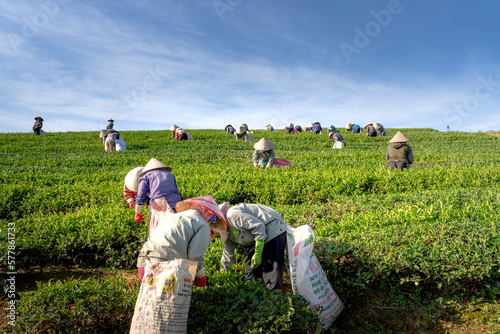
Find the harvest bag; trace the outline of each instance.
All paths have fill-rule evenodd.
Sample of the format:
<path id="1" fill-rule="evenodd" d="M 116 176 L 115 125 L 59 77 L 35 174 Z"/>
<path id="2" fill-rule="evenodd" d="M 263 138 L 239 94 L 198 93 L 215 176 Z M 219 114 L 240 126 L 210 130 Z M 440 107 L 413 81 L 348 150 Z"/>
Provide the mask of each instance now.
<path id="1" fill-rule="evenodd" d="M 314 234 L 311 228 L 307 224 L 294 228 L 287 226 L 287 248 L 289 260 L 289 271 L 293 292 L 299 294 L 307 300 L 312 308 L 322 307 L 322 311 L 319 315 L 321 328 L 328 329 L 340 313 L 344 307 L 340 299 L 331 286 L 317 259 L 313 253 L 314 239 Z"/>
<path id="2" fill-rule="evenodd" d="M 174 260 L 156 263 L 146 262 L 145 273 L 141 285 L 133 316 L 130 332 L 134 334 L 173 333 L 187 333 L 187 322 L 190 303 L 192 286 L 197 268 L 197 262 L 184 259 L 178 259 Z"/>
<path id="3" fill-rule="evenodd" d="M 334 145 L 333 144 L 333 149 L 343 149 L 345 145 L 345 143 L 340 141 L 336 141 Z"/>
<path id="4" fill-rule="evenodd" d="M 159 225 L 168 215 L 175 214 L 175 212 L 168 203 L 164 197 L 160 197 L 153 200 L 150 206 L 150 212 L 149 233 L 150 237 Z"/>
<path id="5" fill-rule="evenodd" d="M 115 145 L 116 151 L 119 151 L 126 150 L 126 146 L 125 142 L 123 138 L 119 138 L 121 139 L 115 139 Z"/>

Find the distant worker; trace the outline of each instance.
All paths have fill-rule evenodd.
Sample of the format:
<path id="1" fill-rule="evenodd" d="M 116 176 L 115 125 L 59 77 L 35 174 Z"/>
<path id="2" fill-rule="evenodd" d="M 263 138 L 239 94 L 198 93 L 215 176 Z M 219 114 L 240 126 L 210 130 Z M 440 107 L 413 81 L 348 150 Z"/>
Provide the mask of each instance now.
<path id="1" fill-rule="evenodd" d="M 185 140 L 194 141 L 194 140 L 191 134 L 186 132 L 185 130 L 181 128 L 177 128 L 177 129 L 175 132 L 175 139 L 179 141 Z"/>
<path id="2" fill-rule="evenodd" d="M 352 131 L 353 124 L 352 123 L 348 123 L 345 128 L 346 131 L 348 132 Z"/>
<path id="3" fill-rule="evenodd" d="M 391 171 L 396 168 L 401 170 L 405 168 L 409 168 L 409 165 L 413 163 L 414 159 L 412 149 L 407 143 L 412 140 L 409 138 L 400 131 L 398 131 L 396 135 L 389 141 L 389 144 L 386 152 L 385 159 L 387 163 L 387 168 Z"/>
<path id="4" fill-rule="evenodd" d="M 226 126 L 225 129 L 226 134 L 234 134 L 235 130 L 233 126 L 230 124 Z"/>
<path id="5" fill-rule="evenodd" d="M 177 125 L 173 124 L 170 129 L 171 133 L 172 131 L 172 136 L 170 137 L 175 138 L 176 131 L 179 127 Z"/>
<path id="6" fill-rule="evenodd" d="M 101 130 L 101 132 L 100 136 L 103 137 L 103 141 L 105 149 L 106 152 L 110 152 L 118 150 L 115 148 L 117 147 L 116 142 L 120 139 L 120 135 L 118 131 L 111 129 L 107 129 L 105 130 Z"/>
<path id="7" fill-rule="evenodd" d="M 275 210 L 267 206 L 256 204 L 251 204 L 241 203 L 230 208 L 227 202 L 219 206 L 227 222 L 228 230 L 226 234 L 220 234 L 224 247 L 221 259 L 222 270 L 229 270 L 236 257 L 235 251 L 239 245 L 246 246 L 250 246 L 250 248 L 246 247 L 245 276 L 246 280 L 256 280 L 260 277 L 268 290 L 281 290 L 283 287 L 284 257 L 286 245 L 286 229 L 287 225 L 281 215 Z"/>
<path id="8" fill-rule="evenodd" d="M 241 126 L 245 127 L 246 131 L 249 133 L 253 134 L 254 132 L 250 130 L 249 129 L 247 124 L 243 123 Z"/>
<path id="9" fill-rule="evenodd" d="M 39 116 L 38 116 L 34 118 L 36 122 L 34 124 L 33 128 L 32 128 L 34 135 L 40 135 L 44 134 L 41 129 L 42 129 L 43 123 L 43 118 Z"/>
<path id="10" fill-rule="evenodd" d="M 352 127 L 352 132 L 353 134 L 357 134 L 362 133 L 362 131 L 361 127 L 357 124 L 353 124 Z"/>
<path id="11" fill-rule="evenodd" d="M 134 209 L 135 205 L 135 199 L 137 194 L 140 176 L 144 168 L 143 166 L 138 166 L 140 167 L 136 167 L 128 172 L 125 178 L 123 190 L 124 198 L 128 204 L 130 209 Z M 149 199 L 147 196 L 144 204 L 149 205 Z"/>
<path id="12" fill-rule="evenodd" d="M 135 221 L 140 223 L 143 219 L 141 212 L 147 196 L 153 201 L 158 198 L 164 198 L 167 202 L 172 211 L 174 211 L 175 206 L 181 199 L 175 177 L 171 172 L 172 168 L 154 158 L 152 158 L 146 165 L 140 175 L 138 190 L 135 202 Z"/>
<path id="13" fill-rule="evenodd" d="M 106 126 L 106 129 L 110 130 L 113 129 L 114 125 L 114 120 L 112 119 L 108 119 L 108 122 Z"/>
<path id="14" fill-rule="evenodd" d="M 320 123 L 318 122 L 314 122 L 316 123 L 312 124 L 312 130 L 313 134 L 324 134 L 324 132 L 322 128 Z"/>
<path id="15" fill-rule="evenodd" d="M 303 130 L 301 126 L 299 125 L 295 125 L 295 133 L 302 132 L 303 132 Z"/>
<path id="16" fill-rule="evenodd" d="M 367 137 L 375 137 L 377 136 L 377 132 L 374 126 L 373 127 L 373 123 L 367 123 L 364 128 L 366 129 L 367 133 Z"/>
<path id="17" fill-rule="evenodd" d="M 267 125 L 266 123 L 266 127 L 268 131 L 273 131 L 274 132 L 275 131 L 272 125 L 268 123 Z"/>
<path id="18" fill-rule="evenodd" d="M 384 130 L 385 129 L 382 124 L 378 123 L 375 123 L 374 126 L 377 132 L 377 136 L 388 136 L 391 134 Z"/>
<path id="19" fill-rule="evenodd" d="M 290 134 L 294 134 L 295 132 L 294 125 L 293 123 L 289 123 L 289 124 L 285 126 L 285 133 Z"/>
<path id="20" fill-rule="evenodd" d="M 340 130 L 336 130 L 336 128 L 332 125 L 331 125 L 328 130 L 329 134 L 329 140 L 334 140 L 335 142 L 333 146 L 334 149 L 342 149 L 344 148 L 346 144 L 346 140 L 344 139 L 340 133 Z"/>
<path id="21" fill-rule="evenodd" d="M 253 142 L 254 138 L 246 133 L 248 132 L 247 128 L 244 123 L 243 125 L 242 125 L 236 129 L 235 134 L 234 132 L 236 140 L 240 140 L 240 139 L 246 142 Z"/>
<path id="22" fill-rule="evenodd" d="M 274 148 L 275 146 L 272 142 L 265 138 L 262 138 L 261 140 L 254 144 L 253 162 L 255 168 L 272 168 L 273 166 L 277 168 L 284 167 L 289 167 L 291 166 L 290 162 L 284 159 L 276 159 L 275 157 Z"/>

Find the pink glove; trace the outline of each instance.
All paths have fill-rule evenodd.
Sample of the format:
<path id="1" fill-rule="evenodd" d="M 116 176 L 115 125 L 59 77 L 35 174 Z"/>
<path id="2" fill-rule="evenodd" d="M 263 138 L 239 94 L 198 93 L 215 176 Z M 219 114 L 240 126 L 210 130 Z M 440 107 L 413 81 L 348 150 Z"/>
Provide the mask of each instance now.
<path id="1" fill-rule="evenodd" d="M 134 220 L 138 223 L 140 223 L 143 219 L 142 215 L 139 213 L 135 213 L 135 215 Z"/>
<path id="2" fill-rule="evenodd" d="M 258 165 L 254 165 L 255 169 L 256 168 L 260 167 Z"/>
<path id="3" fill-rule="evenodd" d="M 144 267 L 138 267 L 138 277 L 140 282 L 142 282 L 142 280 L 144 276 Z"/>
<path id="4" fill-rule="evenodd" d="M 130 202 L 129 203 L 129 207 L 130 209 L 134 209 L 135 205 L 136 204 L 132 201 Z"/>
<path id="5" fill-rule="evenodd" d="M 200 278 L 195 278 L 194 284 L 199 287 L 203 287 L 206 286 L 206 276 L 204 276 Z"/>

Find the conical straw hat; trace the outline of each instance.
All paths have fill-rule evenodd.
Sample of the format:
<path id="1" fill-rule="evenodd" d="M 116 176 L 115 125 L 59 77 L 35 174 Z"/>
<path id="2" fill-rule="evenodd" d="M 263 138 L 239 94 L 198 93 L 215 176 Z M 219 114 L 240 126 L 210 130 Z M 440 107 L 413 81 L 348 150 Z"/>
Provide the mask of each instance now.
<path id="1" fill-rule="evenodd" d="M 262 138 L 261 140 L 254 144 L 254 149 L 260 151 L 265 151 L 273 149 L 275 146 L 272 142 L 265 138 Z"/>
<path id="2" fill-rule="evenodd" d="M 39 120 L 43 122 L 44 121 L 42 117 L 38 116 L 34 118 L 36 120 L 41 119 Z"/>
<path id="3" fill-rule="evenodd" d="M 173 124 L 170 129 L 172 131 L 174 131 L 178 129 L 179 127 L 177 125 Z"/>
<path id="4" fill-rule="evenodd" d="M 219 207 L 211 195 L 206 195 L 208 196 L 204 196 L 187 199 L 177 203 L 175 208 L 178 213 L 191 209 L 191 208 L 195 203 L 212 214 L 216 215 L 216 223 L 209 222 L 210 228 L 213 229 L 218 229 L 227 230 L 227 224 L 225 220 L 224 215 L 221 211 Z"/>
<path id="5" fill-rule="evenodd" d="M 148 171 L 150 171 L 154 169 L 164 169 L 170 172 L 172 169 L 171 167 L 165 164 L 154 158 L 152 158 L 146 165 L 140 175 L 141 176 L 145 175 Z"/>
<path id="6" fill-rule="evenodd" d="M 134 192 L 138 192 L 138 186 L 140 175 L 144 168 L 145 167 L 141 166 L 135 168 L 128 172 L 125 178 L 125 186 L 130 190 Z"/>
<path id="7" fill-rule="evenodd" d="M 287 128 L 293 128 L 294 127 L 293 123 L 289 123 L 287 126 Z"/>
<path id="8" fill-rule="evenodd" d="M 374 127 L 376 130 L 380 130 L 382 127 L 383 126 L 379 123 L 375 123 L 374 126 Z"/>
<path id="9" fill-rule="evenodd" d="M 373 125 L 373 123 L 368 123 L 363 127 L 365 128 L 370 125 Z"/>
<path id="10" fill-rule="evenodd" d="M 348 123 L 345 128 L 347 130 L 351 130 L 352 128 L 352 123 Z"/>
<path id="11" fill-rule="evenodd" d="M 389 141 L 389 143 L 406 142 L 408 142 L 412 140 L 409 138 L 400 131 L 398 131 L 394 137 Z"/>
<path id="12" fill-rule="evenodd" d="M 242 134 L 246 133 L 247 129 L 245 125 L 244 127 L 243 125 L 239 127 L 238 128 L 236 131 L 236 133 L 241 135 Z"/>

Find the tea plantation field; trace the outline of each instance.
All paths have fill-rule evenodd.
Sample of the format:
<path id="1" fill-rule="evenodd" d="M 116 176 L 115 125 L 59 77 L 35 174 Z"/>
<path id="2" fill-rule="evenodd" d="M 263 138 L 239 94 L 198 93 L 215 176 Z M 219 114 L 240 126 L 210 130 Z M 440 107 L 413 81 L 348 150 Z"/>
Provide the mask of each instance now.
<path id="1" fill-rule="evenodd" d="M 310 132 L 288 135 L 284 131 L 272 132 L 257 130 L 253 135 L 256 141 L 265 136 L 275 144 L 275 157 L 290 160 L 293 168 L 265 170 L 252 168 L 253 144 L 240 141 L 220 130 L 188 130 L 196 141 L 174 141 L 169 131 L 122 131 L 128 151 L 105 152 L 98 132 L 49 133 L 42 137 L 24 133 L 0 133 L 0 243 L 4 293 L 2 301 L 8 316 L 7 303 L 15 299 L 15 327 L 5 321 L 0 327 L 8 332 L 34 333 L 47 332 L 123 333 L 128 331 L 139 287 L 135 265 L 137 255 L 148 234 L 147 225 L 136 223 L 122 195 L 124 176 L 134 167 L 143 166 L 153 157 L 173 167 L 182 199 L 210 194 L 219 202 L 264 204 L 276 208 L 291 226 L 310 225 L 315 231 L 315 252 L 333 287 L 347 307 L 328 332 L 333 333 L 421 333 L 443 333 L 468 328 L 469 332 L 488 333 L 500 330 L 500 167 L 500 138 L 482 133 L 441 132 L 429 129 L 387 129 L 393 134 L 401 130 L 411 139 L 415 162 L 410 170 L 388 172 L 384 159 L 389 137 L 371 138 L 341 131 L 348 144 L 343 150 L 334 150 L 326 135 L 314 135 Z M 241 259 L 230 272 L 221 272 L 219 262 L 222 246 L 217 238 L 206 252 L 207 287 L 193 289 L 188 327 L 189 333 L 232 333 L 281 332 L 302 333 L 317 322 L 317 315 L 301 297 L 292 295 L 289 286 L 283 293 L 267 291 L 261 284 L 244 281 Z M 20 288 L 28 273 L 57 272 L 69 268 L 86 272 L 85 278 L 43 280 L 28 292 Z M 8 280 L 10 272 L 17 272 L 15 284 Z M 13 288 L 17 299 L 8 297 Z"/>

